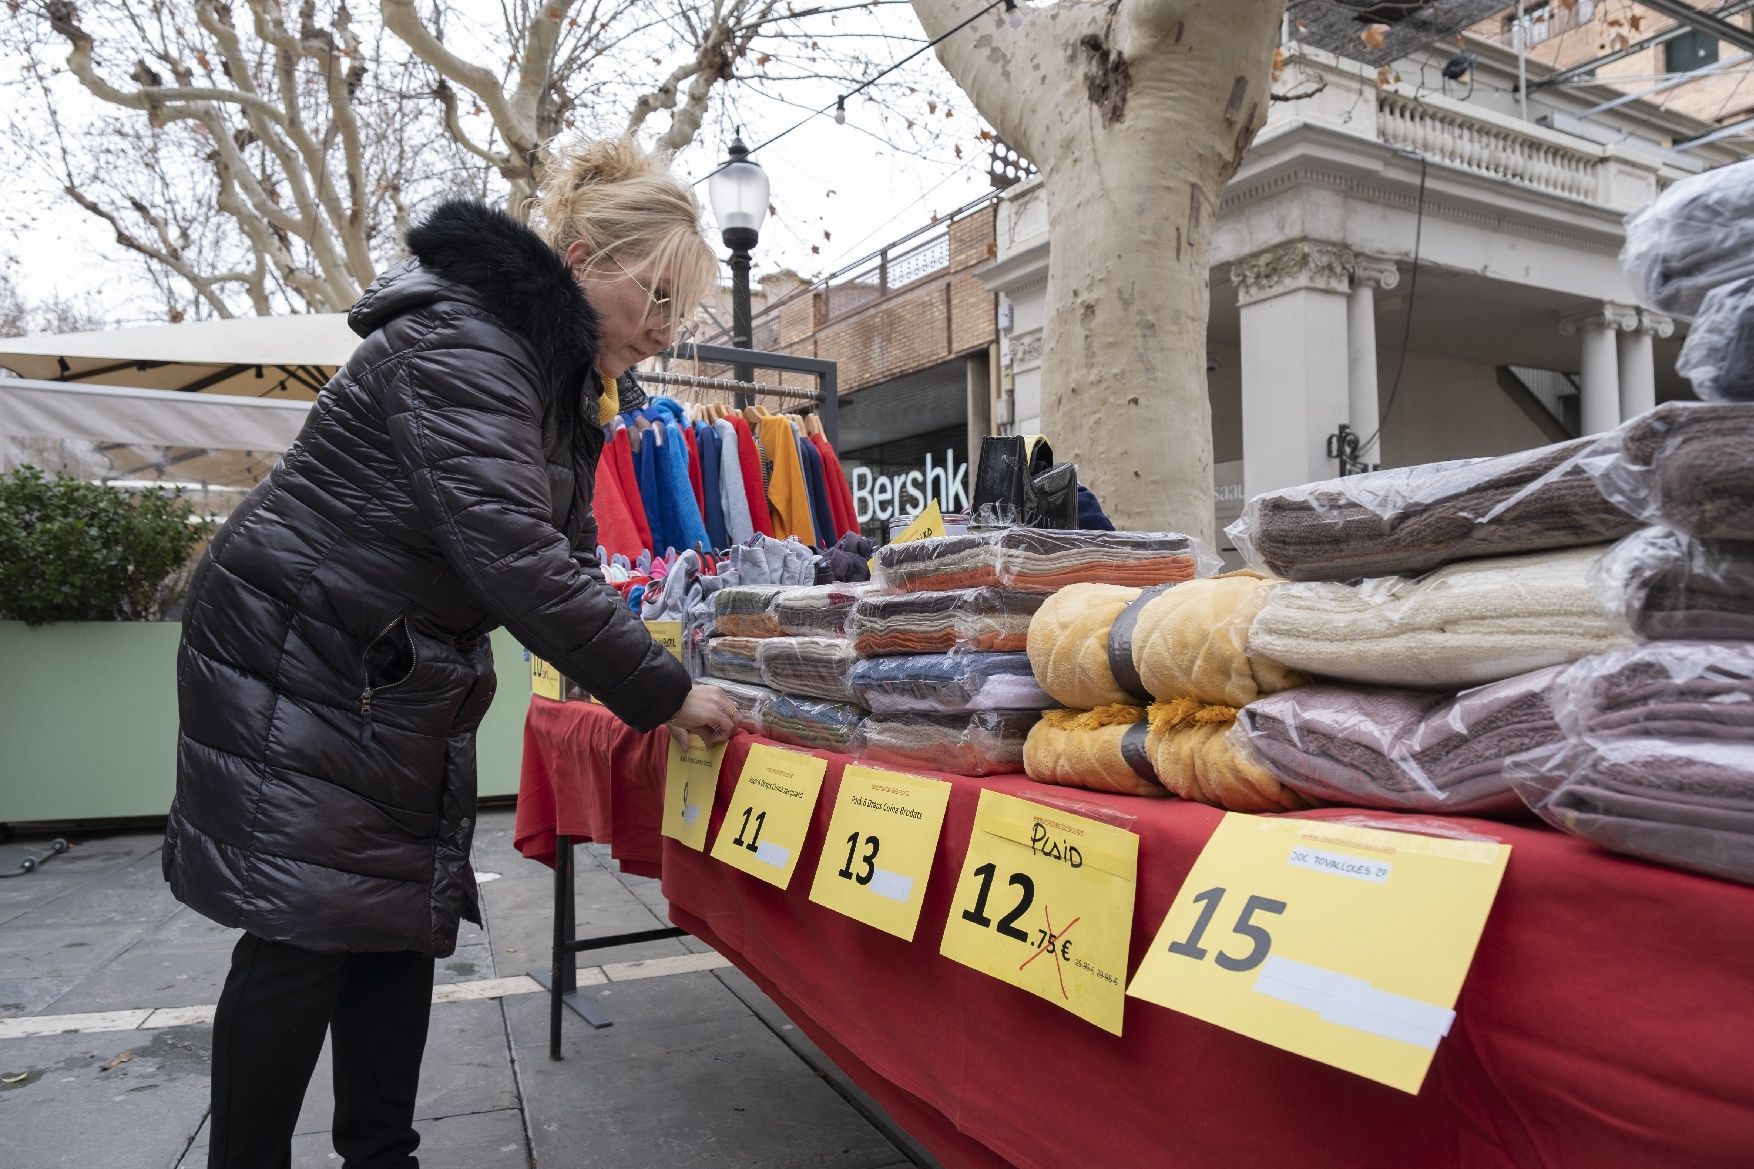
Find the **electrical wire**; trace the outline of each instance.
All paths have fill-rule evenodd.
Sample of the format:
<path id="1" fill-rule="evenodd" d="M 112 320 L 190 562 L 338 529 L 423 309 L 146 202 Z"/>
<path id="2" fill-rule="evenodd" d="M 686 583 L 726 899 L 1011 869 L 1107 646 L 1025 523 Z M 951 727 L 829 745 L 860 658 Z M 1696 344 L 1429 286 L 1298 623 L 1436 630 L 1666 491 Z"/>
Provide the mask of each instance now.
<path id="1" fill-rule="evenodd" d="M 1422 153 L 1419 158 L 1421 170 L 1417 196 L 1415 237 L 1408 288 L 1406 313 L 1397 366 L 1389 397 L 1378 420 L 1375 432 L 1358 447 L 1358 458 L 1363 459 L 1377 442 L 1391 413 L 1397 397 L 1406 365 L 1415 310 L 1427 182 L 1428 160 Z"/>

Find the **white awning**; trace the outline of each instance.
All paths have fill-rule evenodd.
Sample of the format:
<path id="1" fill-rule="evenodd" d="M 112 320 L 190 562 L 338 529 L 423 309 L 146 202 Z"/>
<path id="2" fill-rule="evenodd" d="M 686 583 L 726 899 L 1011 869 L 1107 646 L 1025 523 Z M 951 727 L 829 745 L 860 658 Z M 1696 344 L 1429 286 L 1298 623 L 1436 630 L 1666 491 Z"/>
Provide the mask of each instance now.
<path id="1" fill-rule="evenodd" d="M 0 339 L 0 365 L 26 378 L 77 383 L 309 400 L 359 344 L 341 312 L 267 317 L 256 316 L 90 332 Z"/>

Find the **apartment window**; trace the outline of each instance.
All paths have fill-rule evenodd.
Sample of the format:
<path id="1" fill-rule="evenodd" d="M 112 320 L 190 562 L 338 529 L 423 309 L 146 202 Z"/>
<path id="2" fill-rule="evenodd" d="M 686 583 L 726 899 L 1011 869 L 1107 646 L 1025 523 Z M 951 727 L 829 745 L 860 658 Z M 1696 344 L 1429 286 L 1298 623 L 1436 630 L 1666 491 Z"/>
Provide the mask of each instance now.
<path id="1" fill-rule="evenodd" d="M 1678 37 L 1664 43 L 1664 70 L 1668 73 L 1684 73 L 1696 71 L 1718 62 L 1720 49 L 1718 40 L 1702 30 L 1690 29 Z"/>
<path id="2" fill-rule="evenodd" d="M 1546 0 L 1526 4 L 1520 26 L 1514 12 L 1505 17 L 1504 25 L 1508 39 L 1514 48 L 1520 40 L 1523 49 L 1533 47 L 1572 29 L 1589 23 L 1595 19 L 1597 0 L 1577 0 L 1570 8 L 1556 7 Z"/>

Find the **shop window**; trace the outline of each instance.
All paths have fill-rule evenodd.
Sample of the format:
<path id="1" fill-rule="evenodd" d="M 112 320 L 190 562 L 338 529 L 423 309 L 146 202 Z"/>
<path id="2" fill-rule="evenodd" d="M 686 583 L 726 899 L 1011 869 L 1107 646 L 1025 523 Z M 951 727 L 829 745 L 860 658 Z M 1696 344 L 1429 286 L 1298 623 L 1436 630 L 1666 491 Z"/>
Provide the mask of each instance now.
<path id="1" fill-rule="evenodd" d="M 1664 71 L 1673 74 L 1692 72 L 1717 63 L 1719 59 L 1720 49 L 1718 40 L 1703 30 L 1691 29 L 1664 44 Z"/>

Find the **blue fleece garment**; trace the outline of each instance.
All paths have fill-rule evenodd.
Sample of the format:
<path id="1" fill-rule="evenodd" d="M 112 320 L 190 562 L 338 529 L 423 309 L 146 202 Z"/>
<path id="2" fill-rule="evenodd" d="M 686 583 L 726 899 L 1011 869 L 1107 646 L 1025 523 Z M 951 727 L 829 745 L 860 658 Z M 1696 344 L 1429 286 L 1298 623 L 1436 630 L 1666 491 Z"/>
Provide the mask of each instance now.
<path id="1" fill-rule="evenodd" d="M 641 505 L 657 552 L 663 552 L 662 519 L 657 488 L 659 455 L 657 428 L 642 432 L 639 448 L 635 453 L 635 471 L 641 498 Z"/>
<path id="2" fill-rule="evenodd" d="M 660 494 L 660 511 L 664 518 L 666 547 L 682 551 L 697 547 L 711 550 L 711 543 L 695 498 L 689 471 L 689 454 L 684 436 L 675 423 L 665 423 L 664 428 L 665 440 L 661 453 L 663 462 L 658 477 L 658 490 Z"/>
<path id="3" fill-rule="evenodd" d="M 719 484 L 721 469 L 721 447 L 720 438 L 711 426 L 703 422 L 694 424 L 694 429 L 701 467 L 705 508 L 704 520 L 706 529 L 712 541 L 711 549 L 718 550 L 728 548 L 732 542 L 729 536 Z"/>
<path id="4" fill-rule="evenodd" d="M 821 456 L 807 439 L 799 438 L 797 444 L 808 495 L 816 543 L 819 548 L 828 548 L 834 544 L 835 538 L 832 509 L 829 501 L 825 471 Z"/>
<path id="5" fill-rule="evenodd" d="M 660 422 L 674 423 L 680 427 L 688 425 L 686 410 L 681 404 L 669 397 L 660 396 L 650 398 L 642 412 L 655 424 Z"/>

